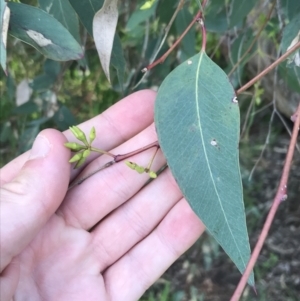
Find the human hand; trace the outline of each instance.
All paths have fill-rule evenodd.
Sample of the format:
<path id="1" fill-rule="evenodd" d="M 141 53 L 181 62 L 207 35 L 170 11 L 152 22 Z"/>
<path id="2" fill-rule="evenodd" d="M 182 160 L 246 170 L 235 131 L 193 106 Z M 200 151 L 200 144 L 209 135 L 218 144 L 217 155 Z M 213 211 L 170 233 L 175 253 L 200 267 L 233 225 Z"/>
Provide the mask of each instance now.
<path id="1" fill-rule="evenodd" d="M 107 156 L 91 155 L 85 166 L 78 170 L 71 170 L 68 161 L 71 152 L 62 145 L 65 141 L 74 139 L 68 130 L 64 135 L 54 130 L 44 130 L 37 138 L 28 158 L 28 154 L 24 154 L 14 160 L 1 169 L 0 216 L 1 225 L 0 248 L 1 269 L 0 286 L 0 297 L 1 301 L 12 300 L 85 300 L 118 301 L 137 300 L 145 291 L 174 261 L 194 243 L 204 230 L 204 226 L 187 203 L 168 169 L 148 185 L 143 187 L 148 178 L 147 174 L 140 175 L 120 162 L 96 174 L 67 192 L 69 181 L 85 176 L 110 160 Z M 100 115 L 79 126 L 87 133 L 94 125 L 98 136 L 92 145 L 98 148 L 108 150 L 115 154 L 123 154 L 137 149 L 157 140 L 153 120 L 154 92 L 147 90 L 130 95 Z M 143 166 L 147 165 L 155 149 L 150 149 L 135 156 L 131 160 Z M 152 170 L 157 170 L 166 162 L 160 150 L 152 166 Z"/>

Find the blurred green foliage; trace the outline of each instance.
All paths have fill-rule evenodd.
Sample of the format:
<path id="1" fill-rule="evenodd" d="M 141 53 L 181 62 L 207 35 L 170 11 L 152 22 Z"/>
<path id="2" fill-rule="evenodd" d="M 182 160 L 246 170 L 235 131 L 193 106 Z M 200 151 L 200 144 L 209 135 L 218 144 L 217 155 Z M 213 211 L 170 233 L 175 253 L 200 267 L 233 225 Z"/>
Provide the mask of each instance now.
<path id="1" fill-rule="evenodd" d="M 197 1 L 187 1 L 176 17 L 165 42 L 159 51 L 158 50 L 168 24 L 179 2 L 167 0 L 153 1 L 147 4 L 146 9 L 139 9 L 145 5 L 145 1 L 122 1 L 119 8 L 120 16 L 117 31 L 120 38 L 120 44 L 115 44 L 112 57 L 112 86 L 110 86 L 102 72 L 92 36 L 92 17 L 97 8 L 100 8 L 103 2 L 97 2 L 96 7 L 82 6 L 81 1 L 73 0 L 61 6 L 56 5 L 56 0 L 27 0 L 22 3 L 42 8 L 35 13 L 48 13 L 62 23 L 85 49 L 85 57 L 79 61 L 56 62 L 46 58 L 33 48 L 9 36 L 7 48 L 7 63 L 8 77 L 1 70 L 1 126 L 0 139 L 2 147 L 1 165 L 18 154 L 30 148 L 35 135 L 43 128 L 54 127 L 64 131 L 69 126 L 95 116 L 110 106 L 119 99 L 137 89 L 148 88 L 157 88 L 171 70 L 199 50 L 201 43 L 201 36 L 197 26 L 192 27 L 179 46 L 170 55 L 165 62 L 143 76 L 140 70 L 152 61 L 156 52 L 159 58 L 183 32 L 199 8 Z M 246 6 L 236 5 L 234 1 L 215 0 L 210 2 L 205 12 L 208 34 L 206 50 L 228 73 L 252 42 L 262 21 L 257 21 L 250 27 L 245 17 L 257 5 L 257 1 L 248 1 Z M 237 87 L 247 80 L 245 65 L 253 55 L 258 55 L 259 48 L 258 41 L 231 76 L 232 84 Z M 27 80 L 32 91 L 27 103 L 20 105 L 16 102 L 16 91 L 22 80 Z M 282 76 L 289 79 L 289 87 L 298 89 L 299 71 L 295 69 L 285 70 L 284 64 L 281 69 Z M 275 17 L 273 27 L 266 27 L 265 31 L 277 40 L 280 29 Z M 295 18 L 295 12 L 291 8 L 291 3 L 287 1 L 282 8 L 288 18 Z M 126 62 L 125 77 L 121 79 L 119 74 L 122 62 Z M 264 20 L 267 8 L 265 13 L 260 13 L 259 17 Z M 75 15 L 77 11 L 82 24 Z M 219 22 L 214 22 L 217 15 Z M 222 16 L 226 17 L 222 23 Z M 16 2 L 13 7 L 19 6 Z M 226 50 L 226 45 L 231 48 Z"/>

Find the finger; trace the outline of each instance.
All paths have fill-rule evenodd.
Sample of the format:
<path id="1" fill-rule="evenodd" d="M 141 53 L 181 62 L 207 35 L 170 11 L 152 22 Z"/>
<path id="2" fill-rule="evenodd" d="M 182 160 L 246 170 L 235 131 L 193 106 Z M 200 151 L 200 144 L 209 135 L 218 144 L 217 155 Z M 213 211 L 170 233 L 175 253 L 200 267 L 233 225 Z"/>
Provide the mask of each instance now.
<path id="1" fill-rule="evenodd" d="M 15 256 L 21 252 L 36 235 L 49 218 L 57 209 L 64 197 L 68 186 L 70 174 L 70 167 L 68 161 L 71 152 L 62 145 L 66 140 L 64 136 L 59 132 L 55 130 L 45 130 L 40 133 L 35 141 L 28 160 L 23 166 L 15 178 L 10 182 L 3 185 L 0 192 L 0 206 L 1 234 L 0 238 L 1 272 Z"/>
<path id="2" fill-rule="evenodd" d="M 182 194 L 173 178 L 169 169 L 166 169 L 159 177 L 153 181 L 127 202 L 118 208 L 102 221 L 100 225 L 95 228 L 92 233 L 94 249 L 96 253 L 96 257 L 99 258 L 100 270 L 102 271 L 115 262 L 135 245 L 149 234 L 160 222 L 177 202 L 182 198 Z"/>
<path id="3" fill-rule="evenodd" d="M 130 168 L 123 162 L 119 162 L 97 173 L 69 191 L 62 205 L 59 209 L 58 214 L 62 215 L 68 225 L 85 229 L 89 229 L 99 222 L 105 216 L 125 202 L 138 192 L 145 184 L 149 179 L 149 174 L 140 174 Z M 121 154 L 130 152 L 151 143 L 157 139 L 154 124 L 116 149 L 111 152 Z M 142 166 L 146 167 L 151 159 L 156 149 L 150 149 L 134 156 L 128 159 L 133 161 Z M 97 167 L 102 166 L 109 160 L 103 157 L 99 157 L 90 164 L 79 177 L 79 178 L 97 169 Z M 160 150 L 156 155 L 151 168 L 155 171 L 165 164 L 165 160 Z"/>
<path id="4" fill-rule="evenodd" d="M 8 300 L 6 301 L 12 300 L 12 298 L 16 290 L 19 280 L 20 265 L 18 259 L 14 258 L 1 274 L 0 277 L 0 300 L 4 301 Z"/>
<path id="5" fill-rule="evenodd" d="M 96 128 L 97 136 L 93 144 L 95 147 L 106 150 L 112 149 L 135 135 L 143 129 L 150 125 L 153 121 L 153 109 L 156 93 L 151 90 L 143 90 L 134 93 L 126 97 L 108 109 L 103 113 L 79 125 L 79 126 L 87 135 L 93 126 Z M 9 181 L 15 177 L 26 161 L 28 157 L 28 151 L 3 167 L 0 179 L 0 183 L 4 183 Z M 69 141 L 77 141 L 68 129 L 68 131 L 63 132 Z M 79 172 L 82 169 L 72 171 L 72 178 L 74 178 Z M 93 154 L 87 162 L 89 162 L 98 155 Z"/>
<path id="6" fill-rule="evenodd" d="M 203 224 L 192 210 L 186 201 L 182 198 L 174 207 L 153 232 L 149 236 L 139 243 L 118 261 L 106 270 L 104 274 L 104 280 L 106 284 L 107 292 L 110 300 L 118 301 L 137 300 L 165 271 L 168 267 L 196 241 L 205 229 Z"/>

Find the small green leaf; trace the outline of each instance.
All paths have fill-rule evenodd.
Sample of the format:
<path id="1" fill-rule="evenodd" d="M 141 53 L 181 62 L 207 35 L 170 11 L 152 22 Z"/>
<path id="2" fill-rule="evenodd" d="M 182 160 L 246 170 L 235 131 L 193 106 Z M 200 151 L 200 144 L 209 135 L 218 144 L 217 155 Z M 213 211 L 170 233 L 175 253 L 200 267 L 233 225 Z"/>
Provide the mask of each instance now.
<path id="1" fill-rule="evenodd" d="M 179 66 L 168 75 L 160 87 L 155 101 L 155 123 L 160 146 L 167 160 L 169 166 L 183 194 L 208 230 L 231 258 L 242 274 L 250 258 L 250 247 L 247 231 L 241 179 L 239 167 L 239 155 L 238 150 L 240 127 L 239 109 L 234 90 L 223 70 L 218 67 L 204 52 L 200 52 Z M 254 278 L 252 273 L 248 281 L 250 285 L 254 285 Z"/>
<path id="2" fill-rule="evenodd" d="M 74 38 L 64 26 L 54 18 L 41 9 L 28 5 L 20 3 L 9 2 L 8 5 L 11 11 L 11 18 L 9 32 L 11 35 L 34 47 L 44 55 L 49 58 L 60 61 L 75 60 L 79 59 L 83 56 L 83 52 L 82 48 Z"/>

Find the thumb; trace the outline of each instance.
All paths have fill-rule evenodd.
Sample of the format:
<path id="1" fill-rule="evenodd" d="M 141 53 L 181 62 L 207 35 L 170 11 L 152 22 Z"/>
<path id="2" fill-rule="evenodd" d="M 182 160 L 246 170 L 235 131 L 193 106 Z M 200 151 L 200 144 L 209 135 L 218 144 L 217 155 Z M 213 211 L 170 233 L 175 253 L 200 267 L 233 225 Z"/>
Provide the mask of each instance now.
<path id="1" fill-rule="evenodd" d="M 70 174 L 70 166 L 68 162 L 70 155 L 70 151 L 62 145 L 67 141 L 63 134 L 55 130 L 45 130 L 38 135 L 30 152 L 28 160 L 23 166 L 15 178 L 10 182 L 3 185 L 0 189 L 0 217 L 1 225 L 0 248 L 0 273 L 9 264 L 13 257 L 20 253 L 32 240 L 55 212 L 61 203 L 66 193 L 68 186 Z"/>

